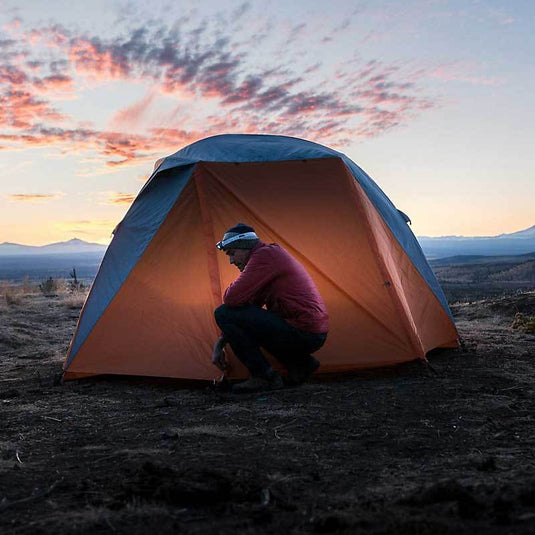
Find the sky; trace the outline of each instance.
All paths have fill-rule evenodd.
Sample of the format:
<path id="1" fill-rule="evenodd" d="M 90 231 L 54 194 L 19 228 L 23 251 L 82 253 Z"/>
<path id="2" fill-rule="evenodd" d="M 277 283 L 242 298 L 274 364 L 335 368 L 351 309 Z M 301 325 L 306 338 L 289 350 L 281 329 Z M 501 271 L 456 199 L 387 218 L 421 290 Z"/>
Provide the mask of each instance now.
<path id="1" fill-rule="evenodd" d="M 342 0 L 182 1 L 48 0 L 0 1 L 0 241 L 39 245 L 75 238 L 108 244 L 112 232 L 152 171 L 155 161 L 197 140 L 221 133 L 255 133 L 287 135 L 311 140 L 344 152 L 373 178 L 399 209 L 411 216 L 413 233 L 422 236 L 465 235 L 488 236 L 520 230 L 535 225 L 535 107 L 532 102 L 535 85 L 535 3 L 531 0 L 452 0 L 356 1 Z"/>

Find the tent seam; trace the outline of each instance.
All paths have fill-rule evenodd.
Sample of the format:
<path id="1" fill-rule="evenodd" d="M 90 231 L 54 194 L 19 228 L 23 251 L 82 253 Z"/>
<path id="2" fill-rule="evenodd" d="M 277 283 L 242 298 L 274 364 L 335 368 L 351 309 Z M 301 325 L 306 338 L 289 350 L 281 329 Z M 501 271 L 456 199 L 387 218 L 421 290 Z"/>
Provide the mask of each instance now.
<path id="1" fill-rule="evenodd" d="M 263 225 L 270 229 L 280 242 L 293 251 L 296 256 L 309 262 L 317 272 L 336 288 L 347 298 L 366 314 L 387 331 L 391 333 L 395 338 L 399 339 L 399 336 L 383 322 L 349 294 L 337 283 L 314 264 L 310 260 L 305 258 L 301 253 L 268 224 L 261 218 L 255 215 Z M 204 168 L 214 177 L 221 186 L 241 204 L 249 210 L 247 204 L 233 191 L 223 182 L 209 165 Z M 332 157 L 331 159 L 339 160 L 345 166 L 340 157 Z M 231 162 L 216 162 L 219 163 L 233 163 Z M 254 163 L 265 163 L 263 162 L 251 162 Z M 217 163 L 215 162 L 205 162 L 208 163 Z M 323 160 L 328 158 L 319 158 Z M 300 161 L 298 160 L 290 160 L 293 161 Z"/>
<path id="2" fill-rule="evenodd" d="M 362 202 L 361 193 L 366 195 L 363 189 L 344 164 L 346 171 L 346 176 L 354 187 L 353 192 L 356 199 L 358 208 L 367 229 L 366 235 L 371 248 L 373 252 L 372 258 L 374 258 L 376 265 L 384 280 L 384 285 L 391 300 L 400 317 L 401 323 L 408 336 L 410 346 L 415 352 L 418 358 L 425 360 L 425 351 L 416 331 L 413 327 L 413 321 L 411 322 L 407 316 L 412 313 L 403 306 L 396 287 L 391 281 L 391 277 L 378 246 L 375 237 L 375 233 L 369 220 Z M 373 209 L 378 211 L 372 203 Z"/>

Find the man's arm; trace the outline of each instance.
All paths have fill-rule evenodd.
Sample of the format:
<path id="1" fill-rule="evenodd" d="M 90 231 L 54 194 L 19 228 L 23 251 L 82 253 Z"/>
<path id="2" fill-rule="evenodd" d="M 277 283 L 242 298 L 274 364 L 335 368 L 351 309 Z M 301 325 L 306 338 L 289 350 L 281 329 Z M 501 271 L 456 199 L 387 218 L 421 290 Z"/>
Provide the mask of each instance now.
<path id="1" fill-rule="evenodd" d="M 225 291 L 223 300 L 224 304 L 233 307 L 253 304 L 260 307 L 263 303 L 262 293 L 266 285 L 277 275 L 276 268 L 273 264 L 271 256 L 263 251 L 258 251 L 255 255 L 251 257 L 244 270 L 236 280 Z"/>

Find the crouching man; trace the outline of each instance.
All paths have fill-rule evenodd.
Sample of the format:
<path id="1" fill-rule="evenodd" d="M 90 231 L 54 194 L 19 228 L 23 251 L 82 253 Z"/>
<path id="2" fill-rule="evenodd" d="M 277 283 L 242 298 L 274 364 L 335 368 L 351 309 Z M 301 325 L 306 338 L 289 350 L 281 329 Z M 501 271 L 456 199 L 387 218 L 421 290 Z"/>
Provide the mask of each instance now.
<path id="1" fill-rule="evenodd" d="M 215 310 L 215 319 L 222 332 L 213 349 L 212 362 L 223 371 L 228 366 L 224 349 L 228 342 L 237 357 L 249 370 L 250 376 L 247 380 L 234 386 L 233 391 L 242 393 L 278 389 L 284 386 L 282 378 L 273 370 L 259 348 L 264 348 L 287 369 L 287 384 L 298 385 L 305 381 L 321 364 L 310 354 L 321 348 L 327 338 L 328 316 L 324 302 L 311 278 L 302 265 L 278 244 L 267 244 L 259 240 L 253 227 L 240 223 L 227 231 L 216 247 L 226 253 L 231 264 L 235 265 L 242 274 L 224 292 L 224 304 Z"/>

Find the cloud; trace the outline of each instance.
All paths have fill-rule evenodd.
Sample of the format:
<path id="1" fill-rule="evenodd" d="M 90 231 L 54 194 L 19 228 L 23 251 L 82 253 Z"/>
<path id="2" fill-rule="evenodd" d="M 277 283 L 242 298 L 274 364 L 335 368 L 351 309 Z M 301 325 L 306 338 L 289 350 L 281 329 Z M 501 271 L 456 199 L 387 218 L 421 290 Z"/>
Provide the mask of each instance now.
<path id="1" fill-rule="evenodd" d="M 130 70 L 127 53 L 120 50 L 120 48 L 103 43 L 97 36 L 90 39 L 82 37 L 81 38 L 71 39 L 69 46 L 69 62 L 76 67 L 76 71 L 92 78 L 103 79 L 127 78 L 131 71 Z"/>
<path id="2" fill-rule="evenodd" d="M 115 129 L 135 129 L 140 123 L 142 119 L 146 117 L 149 107 L 156 97 L 156 92 L 151 91 L 141 100 L 115 113 L 110 122 L 110 126 Z"/>
<path id="3" fill-rule="evenodd" d="M 55 228 L 62 233 L 77 236 L 81 235 L 91 237 L 96 240 L 104 242 L 109 241 L 111 234 L 117 223 L 117 221 L 105 219 L 98 220 L 73 220 L 59 221 L 55 223 Z"/>
<path id="4" fill-rule="evenodd" d="M 233 104 L 241 102 L 246 102 L 254 99 L 263 85 L 263 80 L 261 76 L 254 76 L 250 75 L 236 88 L 234 90 L 231 95 L 224 97 L 222 101 L 223 105 Z"/>
<path id="5" fill-rule="evenodd" d="M 5 197 L 12 202 L 19 202 L 40 203 L 58 199 L 63 197 L 65 195 L 59 191 L 58 193 L 48 194 L 10 194 Z"/>
<path id="6" fill-rule="evenodd" d="M 285 46 L 289 46 L 303 35 L 307 27 L 307 23 L 299 23 L 291 28 L 289 34 L 288 38 L 286 39 Z"/>
<path id="7" fill-rule="evenodd" d="M 0 65 L 0 83 L 8 85 L 22 85 L 28 81 L 28 77 L 24 71 L 13 65 Z"/>
<path id="8" fill-rule="evenodd" d="M 67 91 L 71 92 L 74 88 L 73 79 L 69 76 L 61 74 L 54 74 L 41 78 L 37 78 L 33 80 L 33 85 L 39 93 L 45 93 L 61 91 L 62 92 Z"/>
<path id="9" fill-rule="evenodd" d="M 89 153 L 94 160 L 78 170 L 79 175 L 96 174 L 154 159 L 208 135 L 226 132 L 258 132 L 306 137 L 339 147 L 357 138 L 375 136 L 402 125 L 437 103 L 417 85 L 426 73 L 435 76 L 445 75 L 436 69 L 416 74 L 397 65 L 352 57 L 333 66 L 324 60 L 280 63 L 279 57 L 286 57 L 288 41 L 295 48 L 309 46 L 307 23 L 281 25 L 276 36 L 278 51 L 257 55 L 258 42 L 271 42 L 261 32 L 274 21 L 253 21 L 254 30 L 246 43 L 233 35 L 237 24 L 242 24 L 251 5 L 245 3 L 237 7 L 232 19 L 219 15 L 195 26 L 191 15 L 168 25 L 150 21 L 143 27 L 121 28 L 108 37 L 76 32 L 56 24 L 21 32 L 20 27 L 13 31 L 6 55 L 0 56 L 0 150 L 15 150 L 27 147 L 54 147 L 62 154 Z M 77 122 L 57 109 L 58 102 L 72 97 L 85 80 L 97 84 L 119 81 L 148 87 L 145 97 L 113 112 L 104 128 L 94 128 Z M 332 33 L 347 32 L 350 26 L 346 21 L 333 26 Z M 161 103 L 175 100 L 169 113 L 161 113 Z M 48 55 L 39 54 L 44 45 Z M 99 171 L 95 161 L 103 163 Z M 142 126 L 143 133 L 135 133 Z"/>
<path id="10" fill-rule="evenodd" d="M 248 12 L 250 11 L 251 7 L 251 6 L 250 2 L 244 2 L 236 8 L 231 14 L 231 18 L 235 20 L 240 18 Z"/>
<path id="11" fill-rule="evenodd" d="M 111 192 L 107 192 L 107 199 L 104 204 L 111 205 L 130 205 L 133 201 L 137 195 L 131 193 Z"/>
<path id="12" fill-rule="evenodd" d="M 495 77 L 490 77 L 480 76 L 474 73 L 477 68 L 475 65 L 464 62 L 451 62 L 440 65 L 432 70 L 427 75 L 432 78 L 447 82 L 462 82 L 474 85 L 490 86 L 493 87 L 502 85 L 503 80 Z"/>
<path id="13" fill-rule="evenodd" d="M 31 129 L 36 123 L 44 120 L 54 122 L 62 122 L 66 118 L 60 113 L 45 100 L 36 96 L 32 91 L 7 88 L 0 92 L 0 128 L 7 127 L 18 129 Z"/>

